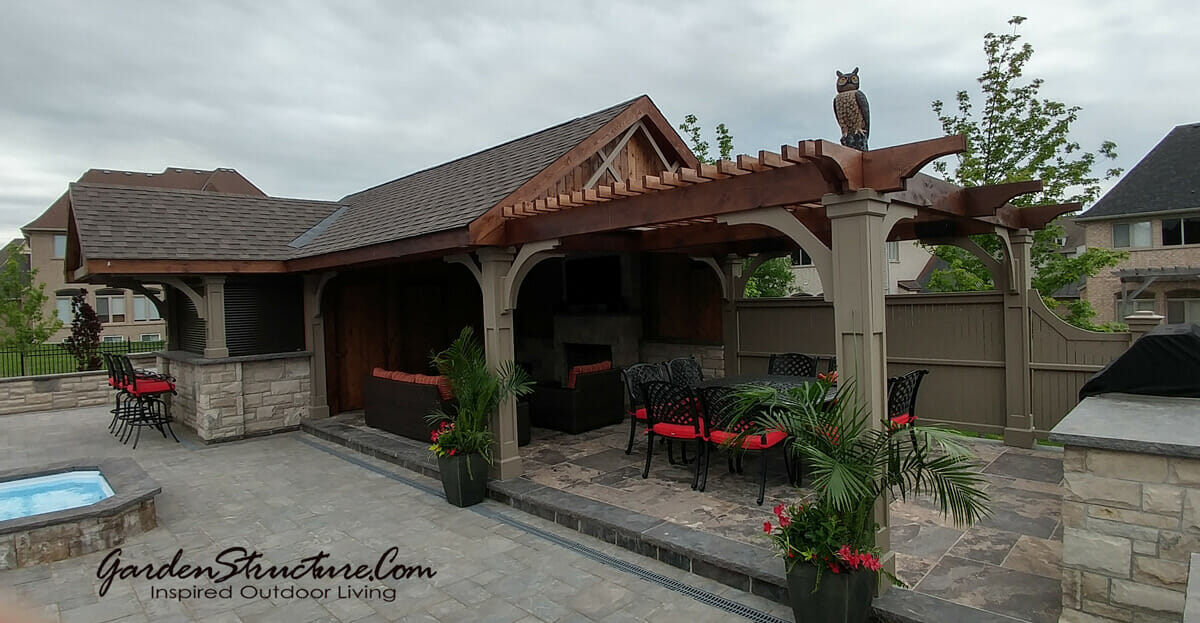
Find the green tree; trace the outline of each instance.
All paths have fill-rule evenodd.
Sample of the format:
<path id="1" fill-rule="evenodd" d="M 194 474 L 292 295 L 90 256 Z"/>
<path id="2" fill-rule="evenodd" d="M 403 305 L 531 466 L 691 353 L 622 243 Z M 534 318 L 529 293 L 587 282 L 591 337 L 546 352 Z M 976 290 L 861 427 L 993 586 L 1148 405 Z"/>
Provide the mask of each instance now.
<path id="1" fill-rule="evenodd" d="M 748 298 L 788 296 L 794 292 L 794 276 L 789 259 L 785 257 L 768 260 L 758 267 L 753 275 L 748 279 L 744 294 Z M 687 138 L 694 154 L 701 163 L 712 164 L 718 160 L 710 157 L 710 144 L 703 139 L 703 131 L 696 115 L 689 113 L 678 127 Z M 731 160 L 733 149 L 733 138 L 725 123 L 718 123 L 715 128 L 715 134 L 720 160 Z"/>
<path id="2" fill-rule="evenodd" d="M 57 317 L 46 318 L 45 309 L 48 298 L 44 291 L 44 285 L 36 279 L 37 271 L 31 268 L 26 270 L 20 253 L 11 249 L 0 268 L 0 347 L 17 351 L 22 357 L 44 342 L 63 325 Z"/>
<path id="3" fill-rule="evenodd" d="M 1077 120 L 1080 107 L 1040 97 L 1041 78 L 1023 79 L 1024 68 L 1035 50 L 1015 30 L 1027 18 L 1015 16 L 1007 22 L 1014 27 L 1011 34 L 988 33 L 983 38 L 987 69 L 978 77 L 983 105 L 977 115 L 968 90 L 956 92 L 956 112 L 948 112 L 941 99 L 931 104 L 946 134 L 965 134 L 969 148 L 959 156 L 954 170 L 944 160 L 934 163 L 935 170 L 946 179 L 965 187 L 1042 179 L 1044 186 L 1042 193 L 1017 197 L 1013 205 L 1076 202 L 1087 204 L 1099 197 L 1101 180 L 1120 175 L 1119 168 L 1107 168 L 1101 176 L 1094 172 L 1099 161 L 1116 159 L 1116 144 L 1105 139 L 1096 151 L 1086 151 L 1070 137 L 1070 125 Z M 1123 260 L 1126 254 L 1104 249 L 1089 249 L 1075 258 L 1059 254 L 1056 240 L 1065 234 L 1057 220 L 1033 235 L 1032 260 L 1034 271 L 1033 285 L 1043 297 L 1050 297 L 1057 289 L 1090 276 Z M 982 262 L 961 247 L 937 246 L 933 252 L 950 266 L 931 275 L 930 290 L 945 291 L 992 289 L 992 280 Z M 1087 303 L 1073 305 L 1066 320 L 1085 328 L 1098 328 L 1090 322 Z M 983 248 L 1000 258 L 1002 245 L 994 234 L 973 237 Z"/>

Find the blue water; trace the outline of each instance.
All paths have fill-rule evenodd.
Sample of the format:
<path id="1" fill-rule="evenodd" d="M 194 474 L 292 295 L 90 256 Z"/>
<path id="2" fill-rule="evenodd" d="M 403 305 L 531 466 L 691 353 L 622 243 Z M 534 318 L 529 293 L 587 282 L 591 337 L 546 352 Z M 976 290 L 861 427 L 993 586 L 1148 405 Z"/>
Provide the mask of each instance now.
<path id="1" fill-rule="evenodd" d="M 98 470 L 67 472 L 0 483 L 0 521 L 12 519 L 90 505 L 113 495 L 113 491 Z"/>

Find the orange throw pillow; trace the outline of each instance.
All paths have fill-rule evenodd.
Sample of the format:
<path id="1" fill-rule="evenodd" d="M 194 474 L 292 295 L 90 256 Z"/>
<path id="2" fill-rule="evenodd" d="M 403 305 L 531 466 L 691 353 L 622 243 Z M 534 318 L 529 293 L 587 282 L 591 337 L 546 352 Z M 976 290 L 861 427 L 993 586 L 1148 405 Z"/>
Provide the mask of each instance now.
<path id="1" fill-rule="evenodd" d="M 575 366 L 569 371 L 567 388 L 575 388 L 576 381 L 579 374 L 585 374 L 608 370 L 612 368 L 612 361 L 603 361 L 599 363 Z"/>

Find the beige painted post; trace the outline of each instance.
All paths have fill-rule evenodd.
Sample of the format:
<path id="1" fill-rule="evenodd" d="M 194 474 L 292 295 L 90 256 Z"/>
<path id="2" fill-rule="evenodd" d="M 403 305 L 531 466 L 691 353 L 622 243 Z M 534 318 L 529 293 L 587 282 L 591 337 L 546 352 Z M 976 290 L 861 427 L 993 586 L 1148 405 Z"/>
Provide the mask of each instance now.
<path id="1" fill-rule="evenodd" d="M 1009 233 L 1009 250 L 1004 260 L 1008 264 L 1006 273 L 1013 281 L 1004 291 L 1004 309 L 1005 319 L 1004 338 L 1006 378 L 1006 424 L 1003 435 L 1005 445 L 1028 448 L 1032 448 L 1035 442 L 1031 390 L 1031 336 L 1029 304 L 1030 297 L 1039 295 L 1032 289 L 1031 281 L 1032 271 L 1031 251 L 1034 235 L 1027 229 L 1021 229 Z M 1002 288 L 1004 284 L 997 283 L 997 288 Z"/>
<path id="2" fill-rule="evenodd" d="M 888 200 L 873 190 L 865 189 L 839 195 L 827 194 L 822 200 L 832 227 L 832 264 L 837 362 L 842 384 L 854 379 L 858 404 L 866 413 L 872 428 L 881 429 L 886 412 L 886 378 L 885 293 L 885 242 L 889 227 L 884 223 L 890 206 Z M 895 557 L 891 550 L 887 500 L 881 499 L 876 505 L 875 520 L 880 527 L 876 535 L 876 544 L 883 553 L 882 561 L 889 572 L 895 572 Z M 881 583 L 880 591 L 886 590 L 887 584 Z"/>
<path id="3" fill-rule="evenodd" d="M 743 296 L 746 278 L 742 273 L 744 261 L 740 256 L 730 255 L 721 262 L 720 267 L 724 277 L 724 286 L 727 291 L 723 293 L 722 310 L 722 326 L 725 374 L 726 378 L 740 374 L 740 364 L 739 360 L 740 342 L 737 314 L 737 300 Z"/>
<path id="4" fill-rule="evenodd" d="M 225 276 L 207 276 L 203 278 L 206 330 L 206 345 L 204 351 L 204 358 L 220 358 L 229 356 L 226 340 L 224 297 Z"/>
<path id="5" fill-rule="evenodd" d="M 324 326 L 321 304 L 322 295 L 325 285 L 337 274 L 332 272 L 304 274 L 303 280 L 303 313 L 309 328 L 305 333 L 305 347 L 312 353 L 310 361 L 311 368 L 310 418 L 321 418 L 330 416 L 327 392 L 327 377 Z"/>
<path id="6" fill-rule="evenodd" d="M 515 356 L 512 309 L 506 309 L 505 300 L 507 283 L 506 278 L 513 264 L 514 254 L 508 249 L 483 248 L 478 251 L 480 266 L 480 282 L 483 302 L 484 342 L 487 364 L 494 369 L 503 363 L 514 360 Z M 516 399 L 511 397 L 499 405 L 492 427 L 495 438 L 493 457 L 492 478 L 505 479 L 519 477 L 523 471 L 518 448 L 517 432 Z"/>
<path id="7" fill-rule="evenodd" d="M 1131 344 L 1139 339 L 1147 333 L 1162 324 L 1164 317 L 1152 311 L 1137 311 L 1125 317 L 1124 320 L 1129 328 Z"/>

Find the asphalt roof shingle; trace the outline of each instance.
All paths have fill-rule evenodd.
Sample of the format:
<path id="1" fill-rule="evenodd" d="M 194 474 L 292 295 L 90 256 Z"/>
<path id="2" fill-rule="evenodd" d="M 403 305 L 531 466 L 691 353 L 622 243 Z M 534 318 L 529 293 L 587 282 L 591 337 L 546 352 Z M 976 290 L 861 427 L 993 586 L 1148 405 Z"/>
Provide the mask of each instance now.
<path id="1" fill-rule="evenodd" d="M 295 251 L 289 243 L 343 205 L 335 202 L 263 197 L 202 191 L 73 183 L 68 190 L 82 252 L 85 257 L 102 259 L 249 260 L 285 260 Z"/>
<path id="2" fill-rule="evenodd" d="M 1200 208 L 1200 122 L 1176 127 L 1161 141 L 1112 188 L 1089 209 L 1077 218 L 1114 217 L 1164 211 Z"/>
<path id="3" fill-rule="evenodd" d="M 630 100 L 593 113 L 437 166 L 417 172 L 342 198 L 348 209 L 323 231 L 295 253 L 293 257 L 304 257 L 368 246 L 467 226 L 508 195 L 628 108 L 636 100 Z"/>

